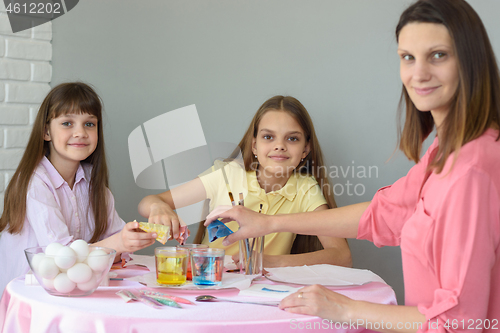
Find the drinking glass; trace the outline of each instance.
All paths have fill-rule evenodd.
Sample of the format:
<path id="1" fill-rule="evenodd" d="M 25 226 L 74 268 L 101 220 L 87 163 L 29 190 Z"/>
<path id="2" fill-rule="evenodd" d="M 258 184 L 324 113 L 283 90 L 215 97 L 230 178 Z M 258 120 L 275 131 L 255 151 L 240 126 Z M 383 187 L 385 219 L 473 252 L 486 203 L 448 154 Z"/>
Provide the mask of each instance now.
<path id="1" fill-rule="evenodd" d="M 208 248 L 208 245 L 204 244 L 185 244 L 183 245 L 177 245 L 178 248 L 183 248 L 188 249 L 190 254 L 193 249 L 201 249 Z M 192 273 L 191 264 L 191 260 L 188 260 L 187 270 L 187 274 L 186 274 L 188 282 L 192 280 Z"/>
<path id="2" fill-rule="evenodd" d="M 186 282 L 187 264 L 189 260 L 189 250 L 175 247 L 156 247 L 155 252 L 156 269 L 157 281 L 159 284 L 170 285 L 182 285 Z"/>
<path id="3" fill-rule="evenodd" d="M 205 249 L 195 249 L 191 250 L 191 254 L 192 280 L 194 285 L 210 286 L 215 285 L 220 285 L 222 282 L 222 275 L 224 267 L 224 262 L 225 250 L 218 248 L 207 248 Z"/>

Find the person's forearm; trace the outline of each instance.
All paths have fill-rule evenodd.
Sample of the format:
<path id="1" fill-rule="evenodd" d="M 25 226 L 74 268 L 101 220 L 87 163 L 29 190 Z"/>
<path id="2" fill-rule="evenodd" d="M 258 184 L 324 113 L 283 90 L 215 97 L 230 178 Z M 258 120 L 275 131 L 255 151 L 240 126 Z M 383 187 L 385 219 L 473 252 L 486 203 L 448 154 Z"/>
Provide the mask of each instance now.
<path id="1" fill-rule="evenodd" d="M 350 251 L 342 251 L 336 248 L 328 248 L 321 250 L 307 253 L 286 255 L 264 255 L 264 267 L 270 267 L 268 268 L 276 267 L 297 266 L 323 264 L 330 264 L 347 267 L 352 267 L 352 260 Z"/>
<path id="2" fill-rule="evenodd" d="M 121 260 L 121 254 L 126 251 L 124 251 L 121 246 L 122 242 L 121 241 L 121 237 L 120 233 L 117 233 L 105 239 L 92 244 L 93 246 L 97 246 L 111 248 L 115 250 L 117 252 L 115 258 L 114 262 L 117 262 Z"/>
<path id="3" fill-rule="evenodd" d="M 356 301 L 351 309 L 350 313 L 346 321 L 373 330 L 381 332 L 399 332 L 403 333 L 410 332 L 414 332 L 424 327 L 426 321 L 425 316 L 418 311 L 417 307 L 390 305 L 384 305 L 361 301 Z"/>
<path id="4" fill-rule="evenodd" d="M 144 217 L 147 218 L 149 217 L 151 210 L 151 206 L 154 204 L 165 204 L 165 202 L 157 195 L 151 195 L 144 197 L 139 204 L 138 207 L 139 214 Z"/>
<path id="5" fill-rule="evenodd" d="M 269 218 L 271 232 L 292 232 L 297 234 L 329 236 L 343 238 L 356 238 L 357 234 L 359 221 L 362 215 L 371 202 L 365 202 L 338 208 L 311 212 L 303 213 L 276 215 Z"/>

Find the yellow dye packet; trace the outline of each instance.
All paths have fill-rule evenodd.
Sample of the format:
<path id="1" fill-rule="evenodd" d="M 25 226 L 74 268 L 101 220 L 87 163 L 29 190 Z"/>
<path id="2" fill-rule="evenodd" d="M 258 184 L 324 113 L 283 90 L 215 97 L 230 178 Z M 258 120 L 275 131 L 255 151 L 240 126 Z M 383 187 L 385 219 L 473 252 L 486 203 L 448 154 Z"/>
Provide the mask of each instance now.
<path id="1" fill-rule="evenodd" d="M 156 240 L 161 243 L 165 244 L 169 238 L 170 234 L 170 227 L 168 226 L 163 225 L 144 222 L 139 222 L 139 228 L 144 231 L 149 233 L 156 232 L 157 236 Z"/>

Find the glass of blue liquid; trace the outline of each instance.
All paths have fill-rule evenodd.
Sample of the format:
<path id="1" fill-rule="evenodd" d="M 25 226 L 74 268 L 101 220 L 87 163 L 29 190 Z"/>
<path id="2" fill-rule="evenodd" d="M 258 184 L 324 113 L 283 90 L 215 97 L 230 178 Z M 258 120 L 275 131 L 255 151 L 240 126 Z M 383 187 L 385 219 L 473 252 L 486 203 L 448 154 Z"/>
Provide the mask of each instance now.
<path id="1" fill-rule="evenodd" d="M 191 259 L 192 281 L 194 285 L 203 286 L 209 286 L 220 285 L 222 282 L 222 277 L 224 266 L 224 259 L 225 253 L 224 249 L 216 248 L 205 248 L 201 249 L 192 249 L 190 252 Z"/>

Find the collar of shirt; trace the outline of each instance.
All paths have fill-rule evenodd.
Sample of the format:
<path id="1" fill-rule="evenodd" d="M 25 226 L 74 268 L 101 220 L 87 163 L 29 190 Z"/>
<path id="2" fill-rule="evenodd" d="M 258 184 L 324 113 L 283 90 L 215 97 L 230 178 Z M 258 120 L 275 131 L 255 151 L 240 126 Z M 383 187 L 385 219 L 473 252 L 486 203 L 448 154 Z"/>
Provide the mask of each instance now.
<path id="1" fill-rule="evenodd" d="M 265 193 L 264 189 L 261 188 L 258 182 L 255 171 L 250 171 L 252 172 L 247 172 L 247 180 L 249 189 L 249 193 L 250 192 L 256 193 L 257 196 L 264 200 L 266 199 L 266 196 L 273 195 L 279 195 L 285 198 L 290 201 L 293 201 L 297 193 L 297 176 L 295 173 L 291 175 L 286 184 L 280 190 L 276 191 L 272 191 L 268 193 Z"/>
<path id="2" fill-rule="evenodd" d="M 45 155 L 41 161 L 42 166 L 44 167 L 46 171 L 48 176 L 55 186 L 55 188 L 60 188 L 66 182 L 55 168 L 51 163 Z M 83 179 L 88 182 L 89 181 L 87 178 L 81 163 L 80 163 L 75 176 L 75 185 L 79 183 Z"/>

